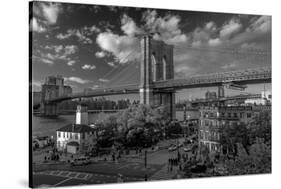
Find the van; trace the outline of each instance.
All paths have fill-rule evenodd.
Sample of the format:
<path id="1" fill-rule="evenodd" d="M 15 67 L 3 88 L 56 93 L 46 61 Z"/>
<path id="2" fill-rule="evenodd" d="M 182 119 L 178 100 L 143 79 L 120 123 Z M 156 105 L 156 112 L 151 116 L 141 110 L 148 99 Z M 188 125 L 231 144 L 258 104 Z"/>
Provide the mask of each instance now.
<path id="1" fill-rule="evenodd" d="M 71 161 L 71 165 L 74 166 L 86 165 L 90 164 L 90 158 L 88 157 L 78 157 L 80 158 L 76 158 Z"/>

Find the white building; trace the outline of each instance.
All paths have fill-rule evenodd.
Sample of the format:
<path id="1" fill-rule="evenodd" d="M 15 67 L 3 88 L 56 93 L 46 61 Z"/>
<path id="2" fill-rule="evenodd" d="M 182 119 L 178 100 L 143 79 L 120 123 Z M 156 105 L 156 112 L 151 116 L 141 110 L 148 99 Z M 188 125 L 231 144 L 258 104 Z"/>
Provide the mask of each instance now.
<path id="1" fill-rule="evenodd" d="M 96 138 L 96 130 L 85 123 L 88 123 L 88 115 L 87 108 L 80 105 L 77 106 L 76 119 L 76 123 L 67 125 L 57 130 L 57 150 L 75 154 L 85 152 L 91 150 L 95 142 Z"/>
<path id="2" fill-rule="evenodd" d="M 267 105 L 269 102 L 271 105 L 272 97 L 271 91 L 262 91 L 261 94 L 262 95 L 258 98 L 250 98 L 245 100 L 245 104 L 249 104 L 262 105 Z"/>

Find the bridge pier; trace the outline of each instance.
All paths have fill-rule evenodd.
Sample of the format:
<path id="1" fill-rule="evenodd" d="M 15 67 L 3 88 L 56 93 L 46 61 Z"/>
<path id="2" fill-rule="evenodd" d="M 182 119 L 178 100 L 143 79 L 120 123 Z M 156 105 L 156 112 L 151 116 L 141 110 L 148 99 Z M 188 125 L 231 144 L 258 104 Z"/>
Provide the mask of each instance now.
<path id="1" fill-rule="evenodd" d="M 175 106 L 175 93 L 173 89 L 166 91 L 160 91 L 154 88 L 154 83 L 159 82 L 159 81 L 164 82 L 170 79 L 174 78 L 173 52 L 173 46 L 166 44 L 162 41 L 152 40 L 150 35 L 144 35 L 141 41 L 141 51 L 140 74 L 140 88 L 139 86 L 140 103 L 150 105 L 153 107 L 161 106 L 165 106 L 169 108 L 170 115 L 172 120 L 175 119 L 175 113 L 176 115 Z"/>
<path id="2" fill-rule="evenodd" d="M 218 86 L 218 98 L 223 98 L 225 95 L 225 87 L 223 86 Z"/>
<path id="3" fill-rule="evenodd" d="M 173 121 L 176 117 L 175 100 L 175 92 L 169 92 L 161 93 L 154 91 L 152 90 L 154 89 L 146 89 L 142 88 L 139 90 L 140 98 L 140 104 L 146 104 L 151 106 L 154 107 L 164 106 L 168 107 L 168 112 L 169 110 L 171 118 Z"/>
<path id="4" fill-rule="evenodd" d="M 41 110 L 40 111 L 42 116 L 58 116 L 58 107 L 56 103 L 50 103 L 42 102 L 40 106 L 41 108 Z"/>

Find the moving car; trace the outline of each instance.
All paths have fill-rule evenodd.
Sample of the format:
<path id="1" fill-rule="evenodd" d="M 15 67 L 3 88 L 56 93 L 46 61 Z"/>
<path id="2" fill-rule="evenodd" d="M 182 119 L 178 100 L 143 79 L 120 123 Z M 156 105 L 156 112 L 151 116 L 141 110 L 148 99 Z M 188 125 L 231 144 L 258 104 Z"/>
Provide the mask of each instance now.
<path id="1" fill-rule="evenodd" d="M 75 159 L 71 161 L 71 165 L 73 166 L 86 165 L 90 164 L 90 158 L 86 157 L 78 157 L 80 158 L 75 158 Z"/>

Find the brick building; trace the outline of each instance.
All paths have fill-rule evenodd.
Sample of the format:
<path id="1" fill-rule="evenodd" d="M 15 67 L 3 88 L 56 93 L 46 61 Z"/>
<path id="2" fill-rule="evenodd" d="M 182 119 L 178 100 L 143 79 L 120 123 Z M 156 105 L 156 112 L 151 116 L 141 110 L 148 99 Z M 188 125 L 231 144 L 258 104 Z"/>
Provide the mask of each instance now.
<path id="1" fill-rule="evenodd" d="M 221 147 L 220 142 L 221 134 L 220 129 L 226 125 L 229 125 L 235 123 L 249 123 L 257 112 L 261 109 L 255 109 L 251 106 L 232 106 L 212 107 L 206 106 L 199 109 L 200 113 L 198 138 L 200 148 L 203 145 L 207 146 L 210 152 L 214 151 L 221 152 Z"/>

